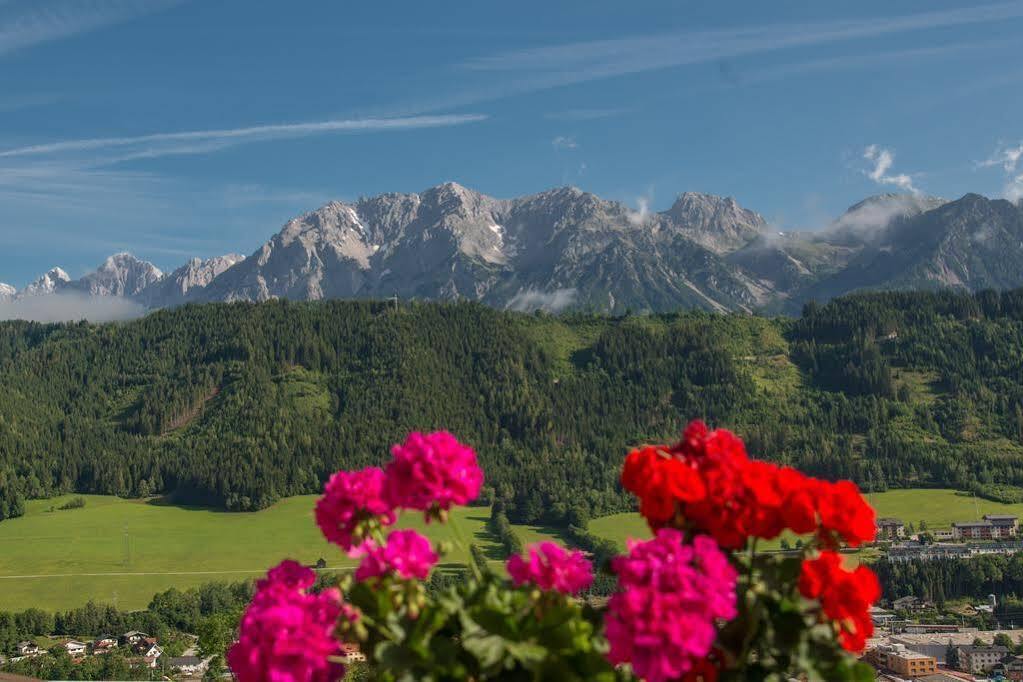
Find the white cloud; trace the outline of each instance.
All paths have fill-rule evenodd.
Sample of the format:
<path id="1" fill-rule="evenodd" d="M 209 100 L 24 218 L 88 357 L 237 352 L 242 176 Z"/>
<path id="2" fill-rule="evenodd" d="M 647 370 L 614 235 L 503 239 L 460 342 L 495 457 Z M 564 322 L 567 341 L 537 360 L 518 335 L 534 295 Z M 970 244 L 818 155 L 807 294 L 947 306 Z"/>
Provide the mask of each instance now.
<path id="1" fill-rule="evenodd" d="M 916 194 L 920 191 L 914 186 L 911 176 L 907 174 L 890 174 L 889 172 L 894 163 L 894 153 L 890 150 L 871 143 L 863 152 L 863 158 L 873 163 L 872 169 L 864 171 L 868 178 L 878 184 L 894 186 L 905 191 Z"/>
<path id="2" fill-rule="evenodd" d="M 146 311 L 144 307 L 127 299 L 116 297 L 93 297 L 79 293 L 62 293 L 37 296 L 31 296 L 7 302 L 0 303 L 0 320 L 20 319 L 41 322 L 54 322 L 88 320 L 94 322 L 103 322 L 132 319 L 144 315 Z"/>
<path id="3" fill-rule="evenodd" d="M 1003 145 L 991 156 L 986 160 L 978 163 L 978 166 L 985 167 L 1002 166 L 1006 173 L 1014 172 L 1023 158 L 1023 142 L 1017 146 Z"/>
<path id="4" fill-rule="evenodd" d="M 932 201 L 923 197 L 902 195 L 882 198 L 862 202 L 855 208 L 846 212 L 832 223 L 826 230 L 833 232 L 850 233 L 865 236 L 873 234 L 886 227 L 895 219 L 912 215 L 932 206 Z"/>
<path id="5" fill-rule="evenodd" d="M 178 155 L 206 154 L 235 145 L 329 134 L 354 134 L 409 130 L 461 125 L 484 120 L 486 116 L 475 114 L 356 119 L 333 119 L 303 123 L 279 124 L 220 129 L 154 133 L 132 136 L 86 138 L 37 144 L 0 150 L 0 199 L 25 205 L 34 204 L 48 210 L 107 211 L 114 202 L 122 209 L 136 203 L 152 213 L 155 201 L 174 198 L 165 190 L 174 182 L 152 173 L 111 168 L 128 161 Z"/>
<path id="6" fill-rule="evenodd" d="M 648 222 L 651 214 L 650 205 L 653 199 L 653 192 L 651 188 L 645 195 L 636 198 L 637 210 L 627 212 L 627 218 L 630 223 L 635 226 L 640 226 Z"/>
<path id="7" fill-rule="evenodd" d="M 978 163 L 978 167 L 989 167 L 1000 166 L 1007 175 L 1006 183 L 1003 189 L 1003 196 L 1010 201 L 1017 202 L 1023 199 L 1023 174 L 1017 173 L 1023 163 L 1023 141 L 1016 146 L 1008 145 L 1002 145 L 987 159 Z"/>
<path id="8" fill-rule="evenodd" d="M 816 72 L 833 71 L 848 69 L 860 69 L 882 65 L 890 65 L 897 68 L 917 60 L 935 57 L 942 57 L 962 52 L 1013 48 L 1018 45 L 1018 39 L 1014 38 L 1009 40 L 993 40 L 959 43 L 951 43 L 927 47 L 873 52 L 866 54 L 851 54 L 763 66 L 754 66 L 747 70 L 740 70 L 735 64 L 727 63 L 727 80 L 738 85 L 775 81 Z"/>
<path id="9" fill-rule="evenodd" d="M 1004 190 L 1005 199 L 1015 202 L 1020 202 L 1023 198 L 1023 174 L 1020 174 L 1009 181 Z"/>
<path id="10" fill-rule="evenodd" d="M 515 295 L 508 303 L 507 308 L 522 312 L 529 312 L 537 310 L 543 310 L 549 312 L 558 312 L 570 306 L 574 303 L 578 291 L 573 288 L 563 288 L 549 292 L 545 292 L 533 289 L 522 291 Z"/>
<path id="11" fill-rule="evenodd" d="M 574 138 L 566 136 L 557 136 L 551 140 L 552 146 L 557 150 L 573 150 L 578 148 L 578 144 Z"/>
<path id="12" fill-rule="evenodd" d="M 10 9 L 0 12 L 0 55 L 94 30 L 179 4 L 180 0 L 92 0 L 85 2 L 70 0 L 34 0 L 23 5 L 16 4 Z"/>
<path id="13" fill-rule="evenodd" d="M 961 25 L 995 22 L 1023 16 L 1023 2 L 1017 1 L 926 12 L 892 17 L 880 17 L 797 24 L 771 24 L 760 26 L 653 34 L 611 39 L 579 42 L 517 50 L 472 59 L 464 64 L 466 69 L 488 73 L 518 73 L 524 76 L 520 81 L 502 86 L 506 92 L 522 92 L 647 71 L 781 50 Z"/>
<path id="14" fill-rule="evenodd" d="M 463 114 L 359 119 L 335 119 L 305 123 L 265 125 L 225 129 L 154 133 L 136 136 L 89 138 L 26 146 L 0 151 L 0 158 L 46 155 L 113 149 L 129 149 L 123 154 L 105 163 L 173 154 L 188 154 L 203 153 L 228 146 L 250 142 L 284 139 L 339 132 L 355 133 L 440 127 L 458 125 L 486 120 L 487 116 L 478 114 Z"/>

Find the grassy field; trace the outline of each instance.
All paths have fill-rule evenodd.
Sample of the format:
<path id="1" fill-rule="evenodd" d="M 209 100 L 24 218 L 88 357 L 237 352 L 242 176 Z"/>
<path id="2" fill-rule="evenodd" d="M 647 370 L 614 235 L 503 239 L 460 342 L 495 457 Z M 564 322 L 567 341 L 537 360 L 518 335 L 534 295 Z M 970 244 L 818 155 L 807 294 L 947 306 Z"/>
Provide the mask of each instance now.
<path id="1" fill-rule="evenodd" d="M 33 606 L 49 610 L 64 609 L 93 600 L 131 609 L 145 607 L 154 593 L 172 587 L 182 588 L 216 580 L 241 580 L 261 575 L 267 567 L 288 556 L 310 564 L 323 557 L 331 568 L 348 568 L 353 562 L 324 542 L 311 516 L 315 496 L 291 497 L 266 510 L 252 513 L 230 513 L 87 495 L 85 508 L 50 512 L 70 497 L 29 502 L 26 516 L 0 523 L 0 610 L 18 610 Z M 1010 513 L 1023 516 L 1023 504 L 1004 505 L 947 490 L 916 490 L 894 490 L 868 496 L 880 516 L 894 516 L 917 526 L 922 519 L 933 529 L 947 527 L 954 521 L 975 519 L 986 513 Z M 452 541 L 455 550 L 444 561 L 454 565 L 468 562 L 468 543 L 478 543 L 496 565 L 503 552 L 485 528 L 489 508 L 466 508 L 454 512 L 455 524 L 425 526 L 420 516 L 405 514 L 403 525 L 417 528 L 435 539 Z M 649 538 L 647 526 L 636 513 L 622 513 L 591 520 L 590 531 L 623 545 L 627 538 Z M 558 537 L 555 530 L 539 526 L 517 526 L 516 530 L 525 544 Z"/>
<path id="2" fill-rule="evenodd" d="M 1023 518 L 1023 504 L 1004 504 L 986 500 L 948 489 L 904 489 L 871 494 L 866 497 L 879 516 L 889 516 L 898 518 L 917 527 L 922 519 L 930 529 L 950 528 L 952 522 L 978 519 L 985 514 L 1013 514 Z M 646 538 L 650 536 L 650 532 L 642 518 L 636 513 L 622 513 L 595 519 L 590 522 L 589 530 L 602 537 L 613 539 L 623 547 L 627 538 Z M 765 545 L 771 547 L 776 542 Z"/>
<path id="3" fill-rule="evenodd" d="M 179 507 L 101 496 L 84 496 L 87 501 L 85 508 L 60 511 L 48 511 L 71 497 L 28 502 L 26 516 L 0 523 L 0 611 L 37 607 L 49 610 L 64 609 L 93 600 L 131 609 L 146 607 L 154 593 L 172 587 L 182 588 L 216 580 L 234 581 L 254 577 L 287 556 L 311 564 L 324 557 L 329 567 L 346 568 L 353 562 L 323 540 L 311 516 L 315 496 L 291 497 L 262 512 L 232 513 Z M 484 527 L 489 515 L 489 508 L 465 508 L 454 512 L 455 524 L 425 526 L 420 515 L 405 514 L 401 525 L 422 530 L 435 539 L 452 541 L 455 550 L 444 561 L 463 564 L 469 560 L 468 543 L 478 543 L 490 557 L 499 558 L 501 550 Z"/>

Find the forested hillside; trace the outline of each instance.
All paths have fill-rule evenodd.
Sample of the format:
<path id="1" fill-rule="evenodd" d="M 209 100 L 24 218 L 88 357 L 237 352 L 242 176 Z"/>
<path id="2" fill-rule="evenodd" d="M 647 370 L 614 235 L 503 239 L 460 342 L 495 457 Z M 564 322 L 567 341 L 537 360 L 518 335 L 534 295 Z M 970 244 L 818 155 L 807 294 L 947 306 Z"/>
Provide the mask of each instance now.
<path id="1" fill-rule="evenodd" d="M 892 293 L 851 297 L 808 308 L 799 320 L 702 313 L 618 318 L 508 314 L 474 304 L 394 304 L 343 302 L 193 305 L 159 312 L 129 323 L 52 325 L 0 323 L 0 518 L 18 515 L 25 499 L 72 491 L 137 496 L 169 493 L 175 501 L 218 505 L 235 511 L 264 507 L 285 495 L 316 492 L 331 471 L 381 462 L 408 430 L 446 428 L 477 447 L 487 476 L 487 497 L 505 502 L 511 520 L 576 524 L 587 516 L 629 507 L 616 482 L 624 449 L 641 441 L 672 439 L 692 416 L 741 431 L 753 454 L 794 464 L 825 477 L 851 476 L 867 487 L 938 485 L 981 488 L 985 494 L 1012 498 L 1023 478 L 1023 292 L 969 295 Z"/>

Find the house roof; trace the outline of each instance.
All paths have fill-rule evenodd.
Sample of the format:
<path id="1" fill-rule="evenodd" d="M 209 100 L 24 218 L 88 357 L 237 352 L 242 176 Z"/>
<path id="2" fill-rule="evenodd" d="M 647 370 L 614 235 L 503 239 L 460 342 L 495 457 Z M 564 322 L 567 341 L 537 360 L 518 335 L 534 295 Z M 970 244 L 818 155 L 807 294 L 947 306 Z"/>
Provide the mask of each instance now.
<path id="1" fill-rule="evenodd" d="M 893 517 L 881 517 L 883 518 L 878 518 L 876 522 L 877 526 L 885 526 L 892 525 L 903 526 L 904 524 L 900 519 Z"/>
<path id="2" fill-rule="evenodd" d="M 959 647 L 960 650 L 968 654 L 979 653 L 999 653 L 1004 654 L 1008 653 L 1008 648 L 999 645 L 989 646 L 974 646 L 963 646 Z"/>
<path id="3" fill-rule="evenodd" d="M 983 521 L 955 522 L 953 523 L 953 527 L 965 528 L 970 527 L 989 527 L 993 525 L 990 521 L 985 520 Z"/>
<path id="4" fill-rule="evenodd" d="M 1018 519 L 1018 517 L 1014 515 L 987 514 L 985 514 L 982 518 L 993 521 L 1000 520 L 1006 520 L 1013 521 Z"/>
<path id="5" fill-rule="evenodd" d="M 168 663 L 171 667 L 180 666 L 192 666 L 199 665 L 203 660 L 196 656 L 182 656 L 180 657 L 173 657 L 168 659 Z"/>

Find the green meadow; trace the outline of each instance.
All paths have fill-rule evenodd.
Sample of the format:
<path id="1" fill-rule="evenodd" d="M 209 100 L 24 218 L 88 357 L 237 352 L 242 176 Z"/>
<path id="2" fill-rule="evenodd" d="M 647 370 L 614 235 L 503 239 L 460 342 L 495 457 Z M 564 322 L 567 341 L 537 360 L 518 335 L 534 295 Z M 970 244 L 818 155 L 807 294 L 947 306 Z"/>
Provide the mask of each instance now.
<path id="1" fill-rule="evenodd" d="M 0 610 L 19 610 L 30 607 L 57 611 L 92 601 L 115 604 L 124 609 L 145 608 L 154 593 L 173 587 L 184 588 L 211 581 L 236 581 L 256 577 L 283 558 L 292 558 L 311 565 L 323 558 L 329 568 L 350 568 L 354 562 L 324 541 L 311 515 L 316 496 L 290 497 L 265 510 L 251 513 L 233 513 L 101 496 L 85 496 L 85 508 L 49 511 L 67 501 L 72 496 L 28 502 L 25 516 L 0 523 Z M 404 514 L 400 525 L 421 530 L 435 540 L 452 542 L 453 551 L 442 560 L 450 564 L 465 564 L 469 559 L 469 543 L 477 543 L 492 560 L 498 560 L 502 550 L 485 528 L 490 508 L 472 507 L 454 510 L 452 524 L 425 524 L 421 515 Z"/>
<path id="2" fill-rule="evenodd" d="M 173 587 L 184 588 L 211 581 L 234 581 L 256 577 L 281 559 L 290 557 L 311 565 L 322 557 L 330 568 L 349 569 L 354 562 L 323 540 L 311 515 L 316 496 L 292 497 L 260 512 L 232 513 L 104 496 L 85 496 L 85 508 L 52 511 L 72 496 L 28 502 L 26 516 L 0 523 L 0 610 L 19 610 L 30 607 L 52 610 L 66 609 L 92 600 L 131 609 L 144 607 L 155 593 Z M 917 526 L 922 519 L 933 529 L 947 527 L 954 521 L 975 519 L 986 513 L 1010 513 L 1023 516 L 1023 504 L 999 504 L 947 489 L 908 489 L 868 495 L 879 516 L 894 516 Z M 478 544 L 496 566 L 503 552 L 485 527 L 490 508 L 473 507 L 454 510 L 453 523 L 425 525 L 419 515 L 404 514 L 400 524 L 420 530 L 435 540 L 449 541 L 453 549 L 444 560 L 449 566 L 469 562 L 469 543 Z M 622 513 L 591 520 L 589 529 L 624 546 L 626 539 L 650 537 L 644 521 L 635 513 Z M 556 530 L 540 526 L 516 526 L 517 531 L 525 544 L 558 537 Z"/>

